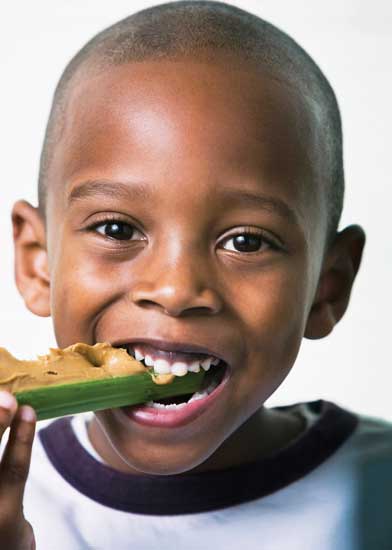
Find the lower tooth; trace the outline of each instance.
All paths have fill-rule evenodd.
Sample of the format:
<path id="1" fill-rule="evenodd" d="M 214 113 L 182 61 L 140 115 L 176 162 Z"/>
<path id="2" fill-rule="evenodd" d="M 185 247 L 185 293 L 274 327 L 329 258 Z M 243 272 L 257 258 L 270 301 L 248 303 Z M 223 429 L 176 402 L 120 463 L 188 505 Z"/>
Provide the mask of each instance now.
<path id="1" fill-rule="evenodd" d="M 146 405 L 154 408 L 165 409 L 173 409 L 171 410 L 179 409 L 183 408 L 186 404 L 184 401 L 184 403 L 176 404 L 167 404 L 167 405 L 162 403 L 151 401 L 150 401 L 146 403 Z"/>
<path id="2" fill-rule="evenodd" d="M 189 403 L 196 400 L 202 399 L 208 396 L 219 384 L 217 381 L 213 380 L 209 385 L 207 388 L 200 392 L 195 392 L 192 396 L 188 402 Z"/>
<path id="3" fill-rule="evenodd" d="M 213 393 L 212 392 L 216 387 L 218 387 L 219 383 L 213 380 L 206 390 L 207 394 Z"/>
<path id="4" fill-rule="evenodd" d="M 207 388 L 200 392 L 195 392 L 192 396 L 187 402 L 176 404 L 170 404 L 166 405 L 162 403 L 151 401 L 147 402 L 146 405 L 154 408 L 174 410 L 183 408 L 186 404 L 198 400 L 205 398 L 220 384 L 216 380 L 212 380 Z"/>
<path id="5" fill-rule="evenodd" d="M 188 402 L 189 403 L 207 397 L 208 393 L 205 391 L 201 392 L 195 392 Z"/>

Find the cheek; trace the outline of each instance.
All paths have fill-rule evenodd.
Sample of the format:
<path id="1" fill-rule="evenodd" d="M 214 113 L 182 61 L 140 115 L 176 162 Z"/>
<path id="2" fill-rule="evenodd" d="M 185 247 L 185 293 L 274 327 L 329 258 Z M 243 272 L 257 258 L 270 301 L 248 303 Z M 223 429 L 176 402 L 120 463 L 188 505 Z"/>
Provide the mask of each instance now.
<path id="1" fill-rule="evenodd" d="M 259 276 L 258 284 L 250 287 L 245 292 L 245 285 L 242 286 L 241 299 L 237 301 L 237 310 L 241 311 L 241 316 L 244 327 L 243 333 L 247 341 L 244 347 L 247 351 L 246 370 L 238 368 L 238 379 L 235 385 L 236 399 L 246 401 L 249 411 L 253 411 L 273 393 L 286 377 L 294 363 L 298 353 L 306 323 L 306 303 L 307 279 L 304 269 L 294 270 L 282 270 Z"/>
<path id="2" fill-rule="evenodd" d="M 253 344 L 259 352 L 266 348 L 273 349 L 278 352 L 284 344 L 293 338 L 302 337 L 305 324 L 305 317 L 307 296 L 306 295 L 308 285 L 306 271 L 301 265 L 288 269 L 283 266 L 273 271 L 262 273 L 252 285 L 242 285 L 237 304 L 237 309 L 241 310 L 241 317 L 249 332 L 249 337 L 253 339 Z"/>
<path id="3" fill-rule="evenodd" d="M 52 267 L 51 278 L 53 282 L 51 288 L 51 308 L 55 332 L 58 343 L 62 347 L 81 341 L 93 344 L 95 320 L 108 304 L 112 303 L 121 292 L 116 270 L 111 266 L 109 267 L 96 260 L 82 250 L 78 251 L 77 247 L 67 245 L 62 247 L 62 252 Z"/>

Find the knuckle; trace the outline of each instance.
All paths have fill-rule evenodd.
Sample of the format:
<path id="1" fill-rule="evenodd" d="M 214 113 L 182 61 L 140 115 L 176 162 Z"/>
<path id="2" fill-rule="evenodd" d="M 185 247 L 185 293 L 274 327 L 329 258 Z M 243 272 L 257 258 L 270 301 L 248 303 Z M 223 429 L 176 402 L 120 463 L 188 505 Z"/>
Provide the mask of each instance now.
<path id="1" fill-rule="evenodd" d="M 18 514 L 15 513 L 15 509 L 11 506 L 6 504 L 2 506 L 0 520 L 0 540 L 2 543 L 4 537 L 13 535 L 14 536 L 17 529 L 16 528 L 19 523 L 19 519 Z M 0 543 L 0 548 L 4 548 L 3 547 Z"/>
<path id="2" fill-rule="evenodd" d="M 19 430 L 16 437 L 17 437 L 18 442 L 24 445 L 29 447 L 32 445 L 34 438 L 34 430 L 32 426 L 29 426 L 25 427 L 25 425 L 23 430 Z"/>
<path id="3" fill-rule="evenodd" d="M 9 427 L 11 423 L 12 417 L 12 412 L 2 408 L 0 408 L 0 427 L 3 431 Z"/>
<path id="4" fill-rule="evenodd" d="M 25 482 L 27 478 L 28 470 L 26 466 L 22 463 L 12 462 L 5 467 L 2 472 L 2 482 L 11 485 L 20 484 Z"/>

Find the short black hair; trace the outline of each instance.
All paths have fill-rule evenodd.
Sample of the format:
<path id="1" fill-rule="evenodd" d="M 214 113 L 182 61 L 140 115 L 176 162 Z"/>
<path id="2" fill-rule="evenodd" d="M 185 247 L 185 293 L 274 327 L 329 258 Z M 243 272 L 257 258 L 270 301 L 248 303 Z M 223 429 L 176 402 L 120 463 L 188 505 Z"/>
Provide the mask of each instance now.
<path id="1" fill-rule="evenodd" d="M 322 134 L 323 148 L 321 156 L 328 172 L 322 176 L 327 180 L 328 237 L 335 236 L 343 206 L 344 180 L 341 119 L 338 105 L 333 89 L 319 67 L 297 42 L 275 26 L 255 15 L 229 4 L 213 1 L 193 1 L 189 0 L 165 3 L 142 10 L 118 22 L 97 34 L 70 60 L 56 87 L 43 145 L 39 174 L 39 207 L 44 212 L 49 168 L 56 144 L 60 138 L 65 119 L 68 92 L 77 74 L 83 76 L 80 70 L 93 65 L 101 70 L 129 62 L 194 56 L 201 51 L 232 53 L 245 60 L 255 62 L 274 71 L 285 81 L 294 85 L 317 105 L 317 115 Z"/>

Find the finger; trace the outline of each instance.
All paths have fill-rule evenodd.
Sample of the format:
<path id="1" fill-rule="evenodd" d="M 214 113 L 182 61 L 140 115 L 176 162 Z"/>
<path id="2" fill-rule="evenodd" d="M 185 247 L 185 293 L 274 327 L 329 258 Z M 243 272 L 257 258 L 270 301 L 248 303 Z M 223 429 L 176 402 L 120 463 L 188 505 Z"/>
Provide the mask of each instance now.
<path id="1" fill-rule="evenodd" d="M 32 445 L 34 438 L 36 419 L 35 411 L 29 406 L 21 406 L 18 410 L 11 424 L 11 428 L 9 437 L 0 466 L 0 500 L 2 506 L 6 506 L 9 512 L 15 512 L 21 511 L 25 484 L 27 478 L 30 464 Z"/>
<path id="2" fill-rule="evenodd" d="M 10 393 L 6 391 L 0 391 L 0 441 L 6 429 L 9 427 L 17 409 L 17 403 L 15 397 Z"/>
<path id="3" fill-rule="evenodd" d="M 24 520 L 24 525 L 22 541 L 23 539 L 23 547 L 27 550 L 36 550 L 36 544 L 34 532 L 31 523 L 26 520 Z"/>

